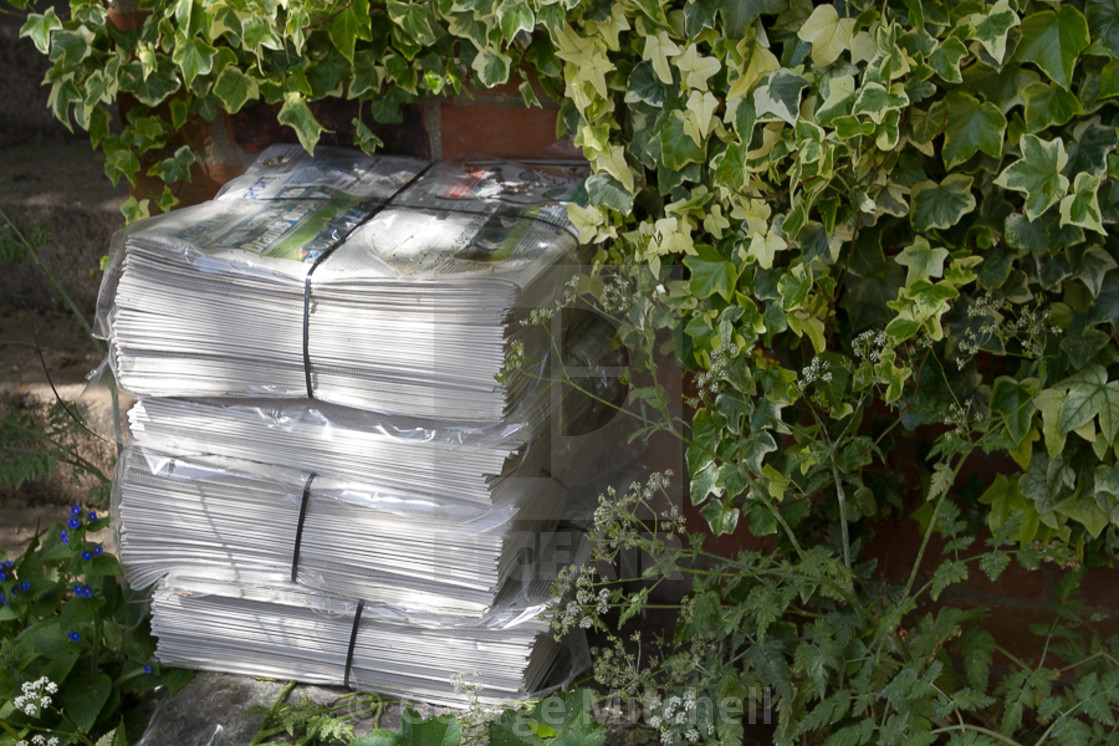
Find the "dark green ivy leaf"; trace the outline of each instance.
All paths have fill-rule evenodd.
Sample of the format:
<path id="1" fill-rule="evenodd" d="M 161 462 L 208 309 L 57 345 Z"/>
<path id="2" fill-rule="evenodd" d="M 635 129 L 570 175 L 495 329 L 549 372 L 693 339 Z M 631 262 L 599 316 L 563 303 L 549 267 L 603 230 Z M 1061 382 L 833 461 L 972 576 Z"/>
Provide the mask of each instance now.
<path id="1" fill-rule="evenodd" d="M 172 58 L 179 67 L 182 73 L 182 79 L 188 88 L 197 76 L 209 74 L 213 67 L 213 62 L 216 55 L 216 50 L 204 41 L 200 39 L 193 39 L 185 44 L 176 48 Z"/>
<path id="2" fill-rule="evenodd" d="M 700 298 L 706 298 L 717 293 L 725 299 L 729 300 L 733 292 L 738 275 L 737 271 L 733 263 L 721 255 L 714 247 L 707 245 L 696 245 L 697 254 L 684 257 L 683 262 L 691 274 L 689 286 L 693 294 Z M 590 190 L 590 180 L 588 180 L 588 193 Z"/>
<path id="3" fill-rule="evenodd" d="M 975 97 L 963 93 L 953 92 L 946 97 L 947 113 L 944 128 L 945 140 L 942 155 L 946 168 L 950 170 L 981 151 L 997 159 L 1002 156 L 1002 146 L 1007 122 L 999 108 L 991 102 L 980 103 Z"/>
<path id="4" fill-rule="evenodd" d="M 1114 57 L 1119 58 L 1119 6 L 1112 0 L 1087 0 L 1085 7 L 1088 23 L 1095 37 L 1109 50 Z"/>
<path id="5" fill-rule="evenodd" d="M 1072 5 L 1064 4 L 1056 11 L 1046 10 L 1030 15 L 1023 19 L 1020 29 L 1021 41 L 1017 50 L 1017 58 L 1021 61 L 1034 63 L 1058 85 L 1067 90 L 1071 90 L 1072 76 L 1077 56 L 1090 45 L 1088 24 L 1083 14 Z"/>
<path id="6" fill-rule="evenodd" d="M 1076 116 L 1084 112 L 1077 97 L 1068 91 L 1045 83 L 1037 82 L 1026 87 L 1022 93 L 1026 103 L 1024 111 L 1026 127 L 1029 132 L 1035 133 L 1052 126 L 1063 125 Z"/>
<path id="7" fill-rule="evenodd" d="M 166 183 L 170 183 L 178 181 L 191 181 L 190 167 L 196 160 L 195 154 L 189 146 L 184 145 L 178 148 L 173 156 L 159 161 L 148 170 L 148 175 L 156 176 Z"/>
<path id="8" fill-rule="evenodd" d="M 930 181 L 914 185 L 911 192 L 911 221 L 915 230 L 922 232 L 935 228 L 946 229 L 954 225 L 966 214 L 975 209 L 976 201 L 971 189 L 973 178 L 961 174 L 950 174 L 939 184 Z"/>

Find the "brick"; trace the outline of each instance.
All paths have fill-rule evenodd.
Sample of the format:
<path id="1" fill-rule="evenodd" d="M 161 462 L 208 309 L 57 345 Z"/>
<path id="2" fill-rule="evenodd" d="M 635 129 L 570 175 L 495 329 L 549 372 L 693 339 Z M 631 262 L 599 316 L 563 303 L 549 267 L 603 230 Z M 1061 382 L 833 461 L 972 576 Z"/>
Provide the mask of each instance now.
<path id="1" fill-rule="evenodd" d="M 556 140 L 555 133 L 557 110 L 503 106 L 489 106 L 479 102 L 473 105 L 461 105 L 452 101 L 440 105 L 442 158 L 447 160 L 462 156 L 478 154 L 513 159 L 526 159 L 542 157 L 563 158 L 579 157 L 579 153 L 569 142 Z"/>
<path id="2" fill-rule="evenodd" d="M 1006 570 L 993 582 L 973 563 L 969 563 L 969 576 L 967 581 L 950 589 L 950 593 L 986 604 L 998 603 L 1000 599 L 1040 599 L 1046 595 L 1046 575 L 1043 568 L 1035 571 L 1023 569 L 1013 559 Z M 863 552 L 864 559 L 874 558 L 878 560 L 877 570 L 881 576 L 893 582 L 905 582 L 910 574 L 914 557 L 921 541 L 917 523 L 912 520 L 903 520 L 891 525 L 879 524 L 874 537 Z M 918 583 L 926 582 L 944 558 L 940 553 L 944 543 L 940 537 L 934 536 L 930 541 L 919 571 Z M 963 556 L 968 557 L 981 552 L 988 535 L 983 531 L 972 546 Z"/>
<path id="3" fill-rule="evenodd" d="M 1088 606 L 1099 609 L 1119 611 L 1119 568 L 1113 567 L 1098 566 L 1087 569 L 1081 580 L 1079 591 L 1074 597 L 1081 601 Z"/>

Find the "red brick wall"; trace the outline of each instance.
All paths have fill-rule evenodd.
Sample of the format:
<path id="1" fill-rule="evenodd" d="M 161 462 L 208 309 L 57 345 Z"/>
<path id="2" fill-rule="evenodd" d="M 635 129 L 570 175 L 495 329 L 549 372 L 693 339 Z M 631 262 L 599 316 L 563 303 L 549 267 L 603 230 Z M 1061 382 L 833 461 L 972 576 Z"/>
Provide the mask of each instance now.
<path id="1" fill-rule="evenodd" d="M 381 152 L 437 160 L 447 160 L 466 155 L 483 155 L 515 160 L 578 158 L 580 154 L 570 142 L 556 138 L 557 104 L 538 92 L 544 108 L 526 108 L 514 85 L 483 91 L 473 91 L 449 98 L 435 98 L 403 107 L 403 122 L 387 125 L 372 123 L 366 110 L 364 120 L 385 144 Z M 246 167 L 255 155 L 273 142 L 298 143 L 295 131 L 276 122 L 279 105 L 256 104 L 233 116 L 208 124 L 198 121 L 192 144 L 200 154 L 192 185 L 180 187 L 177 195 L 185 205 L 207 200 L 223 182 Z M 334 99 L 312 103 L 311 108 L 325 129 L 319 144 L 353 147 L 353 119 L 358 113 L 356 102 Z"/>

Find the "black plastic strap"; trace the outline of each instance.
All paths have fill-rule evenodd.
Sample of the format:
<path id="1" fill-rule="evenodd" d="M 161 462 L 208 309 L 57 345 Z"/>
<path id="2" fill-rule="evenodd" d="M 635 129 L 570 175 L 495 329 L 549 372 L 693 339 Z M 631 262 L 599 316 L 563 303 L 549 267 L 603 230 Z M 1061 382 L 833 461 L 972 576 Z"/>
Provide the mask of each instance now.
<path id="1" fill-rule="evenodd" d="M 343 685 L 346 689 L 350 688 L 350 678 L 357 633 L 364 606 L 364 600 L 359 600 L 354 617 L 348 646 Z"/>
<path id="2" fill-rule="evenodd" d="M 291 562 L 290 578 L 292 582 L 296 582 L 302 539 L 309 501 L 311 484 L 317 475 L 313 472 L 306 481 L 303 491 L 296 532 L 294 540 Z"/>
<path id="3" fill-rule="evenodd" d="M 305 279 L 303 302 L 302 352 L 303 358 L 303 368 L 305 377 L 306 397 L 314 400 L 309 349 L 309 332 L 311 289 L 311 276 L 309 272 Z"/>
<path id="4" fill-rule="evenodd" d="M 309 349 L 309 326 L 311 311 L 311 289 L 312 275 L 321 262 L 339 246 L 355 231 L 384 209 L 390 206 L 391 200 L 418 180 L 433 164 L 429 164 L 421 169 L 408 181 L 402 185 L 390 196 L 372 207 L 359 223 L 355 224 L 352 229 L 343 234 L 328 248 L 316 257 L 305 277 L 303 303 L 302 352 L 306 394 L 307 398 L 315 399 L 312 379 Z"/>

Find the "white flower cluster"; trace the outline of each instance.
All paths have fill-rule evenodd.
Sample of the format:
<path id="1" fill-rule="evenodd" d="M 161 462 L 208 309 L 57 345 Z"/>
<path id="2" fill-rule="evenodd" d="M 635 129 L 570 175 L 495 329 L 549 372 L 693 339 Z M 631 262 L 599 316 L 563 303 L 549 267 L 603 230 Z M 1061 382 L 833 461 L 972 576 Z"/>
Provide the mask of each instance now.
<path id="1" fill-rule="evenodd" d="M 704 739 L 701 730 L 708 736 L 715 735 L 715 725 L 709 722 L 704 724 L 698 722 L 696 692 L 695 688 L 687 688 L 682 695 L 673 694 L 664 699 L 654 698 L 647 704 L 652 715 L 649 719 L 649 725 L 659 732 L 661 743 L 665 746 L 686 743 L 699 743 Z"/>
<path id="2" fill-rule="evenodd" d="M 736 345 L 724 343 L 712 351 L 709 358 L 708 370 L 701 372 L 696 378 L 696 386 L 701 395 L 706 394 L 714 397 L 719 391 L 720 386 L 719 382 L 727 376 L 731 367 L 740 351 Z"/>
<path id="3" fill-rule="evenodd" d="M 816 355 L 812 360 L 809 365 L 802 369 L 798 387 L 802 390 L 811 384 L 818 381 L 826 383 L 832 381 L 832 374 L 830 370 L 830 364 Z"/>
<path id="4" fill-rule="evenodd" d="M 24 740 L 17 742 L 16 746 L 59 746 L 60 742 L 59 738 L 53 736 L 48 739 L 44 736 L 40 734 L 37 734 L 32 737 L 30 741 Z"/>
<path id="5" fill-rule="evenodd" d="M 13 701 L 13 706 L 29 717 L 36 717 L 40 714 L 42 709 L 49 707 L 53 701 L 51 695 L 57 693 L 58 687 L 48 677 L 44 676 L 33 682 L 25 682 L 22 686 L 22 694 Z"/>
<path id="6" fill-rule="evenodd" d="M 855 355 L 872 363 L 878 363 L 888 341 L 888 337 L 884 331 L 877 331 L 869 330 L 860 334 L 853 340 L 852 345 Z"/>

